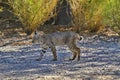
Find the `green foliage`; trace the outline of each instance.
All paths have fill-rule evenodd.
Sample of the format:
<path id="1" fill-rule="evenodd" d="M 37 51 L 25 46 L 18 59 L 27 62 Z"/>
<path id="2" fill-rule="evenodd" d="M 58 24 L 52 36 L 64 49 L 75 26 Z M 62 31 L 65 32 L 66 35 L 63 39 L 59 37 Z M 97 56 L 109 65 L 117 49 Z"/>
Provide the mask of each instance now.
<path id="1" fill-rule="evenodd" d="M 14 12 L 19 18 L 24 26 L 25 30 L 28 29 L 26 30 L 30 29 L 32 30 L 36 29 L 39 25 L 41 25 L 47 20 L 51 17 L 55 15 L 53 12 L 54 7 L 57 5 L 57 1 L 59 0 L 9 0 L 10 5 L 13 7 L 14 11 Z"/>
<path id="2" fill-rule="evenodd" d="M 79 31 L 86 29 L 84 30 L 89 30 L 90 32 L 94 32 L 98 31 L 101 27 L 105 25 L 110 26 L 119 32 L 120 30 L 120 8 L 119 3 L 120 5 L 120 0 L 67 0 L 69 3 L 71 7 L 74 27 L 77 32 L 81 32 Z M 14 13 L 18 16 L 22 23 L 23 23 L 25 30 L 28 29 L 34 30 L 35 29 L 40 25 L 41 25 L 47 20 L 51 18 L 51 17 L 56 15 L 56 13 L 53 13 L 53 10 L 56 6 L 59 1 L 59 0 L 12 0 L 8 0 L 10 4 L 13 8 L 14 9 Z M 60 0 L 60 1 L 64 1 L 62 0 Z"/>
<path id="3" fill-rule="evenodd" d="M 98 4 L 102 2 L 101 0 L 69 0 L 70 5 L 71 5 L 73 16 L 73 21 L 76 27 L 76 29 L 80 31 L 80 30 L 87 29 L 93 32 L 98 30 L 99 28 L 99 26 L 103 25 L 101 24 L 102 18 L 101 14 L 102 12 L 102 8 L 99 7 L 102 5 Z"/>
<path id="4" fill-rule="evenodd" d="M 120 5 L 120 0 L 69 0 L 70 5 L 72 9 L 73 18 L 73 22 L 75 25 L 77 30 L 79 29 L 80 32 L 81 28 L 84 29 L 86 29 L 90 31 L 91 32 L 95 32 L 99 30 L 101 26 L 103 26 L 108 25 L 112 27 L 114 26 L 116 30 L 120 29 L 120 8 L 119 3 Z"/>
<path id="5" fill-rule="evenodd" d="M 71 20 L 73 20 L 73 24 L 76 31 L 78 32 L 83 28 L 85 21 L 85 17 L 84 12 L 83 5 L 85 1 L 79 0 L 69 0 L 70 5 L 71 7 L 73 19 Z"/>
<path id="6" fill-rule="evenodd" d="M 1 8 L 0 6 L 0 12 L 4 11 L 3 10 L 2 6 Z"/>
<path id="7" fill-rule="evenodd" d="M 110 26 L 116 31 L 120 33 L 120 5 L 119 7 L 120 3 L 120 0 L 106 0 L 103 5 L 104 5 L 104 12 L 103 10 L 104 22 L 105 24 Z"/>

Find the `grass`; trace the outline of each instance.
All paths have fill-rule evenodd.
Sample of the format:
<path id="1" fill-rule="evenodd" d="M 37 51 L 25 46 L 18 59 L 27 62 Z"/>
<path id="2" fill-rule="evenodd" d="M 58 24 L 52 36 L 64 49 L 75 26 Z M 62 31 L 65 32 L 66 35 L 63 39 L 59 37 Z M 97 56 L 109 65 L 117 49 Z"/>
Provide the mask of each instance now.
<path id="1" fill-rule="evenodd" d="M 119 0 L 115 1 L 117 0 L 67 0 L 69 3 L 71 8 L 72 16 L 72 22 L 75 29 L 78 33 L 82 31 L 87 30 L 90 32 L 96 32 L 105 26 L 109 26 L 115 30 L 116 32 L 120 33 L 120 5 L 119 7 L 120 2 Z M 26 31 L 30 30 L 32 31 L 34 30 L 41 25 L 42 25 L 48 20 L 52 17 L 56 15 L 57 15 L 57 13 L 53 11 L 57 5 L 58 2 L 61 2 L 58 0 L 37 0 L 39 1 L 33 0 L 9 0 L 10 5 L 13 7 L 14 11 L 14 12 L 19 18 L 24 26 L 24 30 Z M 60 0 L 62 1 L 64 0 Z"/>
<path id="2" fill-rule="evenodd" d="M 73 20 L 74 25 L 78 31 L 79 32 L 83 30 L 88 30 L 90 32 L 95 32 L 107 25 L 108 26 L 109 26 L 115 30 L 118 31 L 120 31 L 120 6 L 119 7 L 120 2 L 119 0 L 115 1 L 117 0 L 69 0 L 70 5 L 72 10 Z"/>
<path id="3" fill-rule="evenodd" d="M 38 1 L 34 0 L 9 0 L 9 3 L 13 8 L 15 15 L 17 15 L 21 21 L 24 26 L 24 28 L 26 31 L 29 30 L 33 31 L 35 29 L 41 25 L 47 20 L 56 14 L 52 12 L 54 11 L 53 10 L 57 4 L 58 0 L 36 0 Z"/>

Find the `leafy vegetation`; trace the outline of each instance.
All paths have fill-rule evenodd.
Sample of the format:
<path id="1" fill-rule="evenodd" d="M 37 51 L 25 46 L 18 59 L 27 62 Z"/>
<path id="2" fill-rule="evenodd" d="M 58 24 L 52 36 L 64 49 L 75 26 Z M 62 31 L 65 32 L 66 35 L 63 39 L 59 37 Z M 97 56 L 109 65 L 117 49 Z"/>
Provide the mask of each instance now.
<path id="1" fill-rule="evenodd" d="M 95 32 L 99 30 L 100 28 L 104 28 L 104 26 L 111 26 L 111 27 L 116 29 L 118 32 L 120 28 L 119 24 L 120 26 L 120 5 L 119 7 L 120 2 L 119 0 L 115 1 L 117 0 L 69 0 L 70 5 L 71 5 L 73 16 L 73 22 L 76 27 L 77 30 L 86 29 L 90 31 L 91 32 Z"/>
<path id="2" fill-rule="evenodd" d="M 4 11 L 3 10 L 2 6 L 1 8 L 0 6 L 0 12 Z"/>
<path id="3" fill-rule="evenodd" d="M 120 8 L 119 3 L 120 5 L 120 0 L 106 0 L 103 5 L 104 5 L 103 13 L 104 21 L 105 24 L 110 26 L 112 28 L 117 32 L 120 33 Z"/>
<path id="4" fill-rule="evenodd" d="M 120 33 L 120 8 L 119 3 L 120 5 L 120 0 L 67 0 L 70 5 L 72 12 L 72 20 L 75 30 L 79 32 L 84 30 L 88 30 L 90 32 L 95 32 L 107 25 L 108 26 L 109 26 L 119 33 Z M 57 3 L 62 1 L 64 0 L 8 0 L 10 4 L 13 8 L 14 9 L 14 13 L 18 16 L 22 23 L 23 23 L 25 30 L 33 30 L 40 25 L 44 24 L 45 21 L 50 19 L 52 17 L 56 15 L 58 15 L 54 12 L 53 11 L 54 9 L 57 5 Z"/>
<path id="5" fill-rule="evenodd" d="M 87 29 L 91 31 L 92 32 L 97 31 L 102 24 L 102 15 L 99 15 L 102 13 L 101 4 L 100 5 L 101 0 L 76 0 L 72 1 L 74 0 L 69 0 L 72 10 L 73 16 L 74 16 L 73 20 L 76 27 L 77 27 L 77 31 L 79 29 L 80 31 L 82 27 L 82 29 Z"/>
<path id="6" fill-rule="evenodd" d="M 31 31 L 35 29 L 41 24 L 42 24 L 51 17 L 55 15 L 56 14 L 52 12 L 54 8 L 57 4 L 57 1 L 59 0 L 9 0 L 10 5 L 13 7 L 15 15 L 17 15 L 21 21 L 24 26 L 24 27 L 26 31 L 30 30 Z M 29 32 L 28 33 L 29 35 Z"/>

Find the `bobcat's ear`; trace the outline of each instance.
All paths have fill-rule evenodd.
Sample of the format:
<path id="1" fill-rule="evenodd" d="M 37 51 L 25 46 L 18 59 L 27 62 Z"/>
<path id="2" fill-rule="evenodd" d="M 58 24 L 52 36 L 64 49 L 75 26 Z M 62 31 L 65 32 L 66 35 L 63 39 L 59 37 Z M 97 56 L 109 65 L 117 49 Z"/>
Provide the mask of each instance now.
<path id="1" fill-rule="evenodd" d="M 34 34 L 35 36 L 38 32 L 36 28 L 33 32 L 34 32 Z"/>
<path id="2" fill-rule="evenodd" d="M 35 36 L 37 33 L 36 29 L 34 32 Z"/>

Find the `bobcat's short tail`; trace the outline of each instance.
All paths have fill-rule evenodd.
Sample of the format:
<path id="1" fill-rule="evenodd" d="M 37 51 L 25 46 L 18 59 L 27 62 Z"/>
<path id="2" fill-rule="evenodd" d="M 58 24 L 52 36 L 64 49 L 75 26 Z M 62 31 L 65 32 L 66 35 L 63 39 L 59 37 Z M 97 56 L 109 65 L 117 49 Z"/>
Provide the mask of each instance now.
<path id="1" fill-rule="evenodd" d="M 81 36 L 78 34 L 77 33 L 77 37 L 79 41 L 83 40 L 83 36 Z"/>

